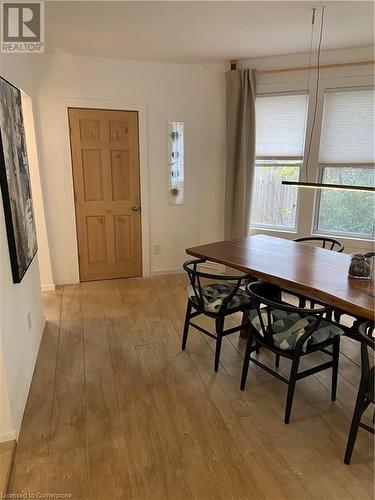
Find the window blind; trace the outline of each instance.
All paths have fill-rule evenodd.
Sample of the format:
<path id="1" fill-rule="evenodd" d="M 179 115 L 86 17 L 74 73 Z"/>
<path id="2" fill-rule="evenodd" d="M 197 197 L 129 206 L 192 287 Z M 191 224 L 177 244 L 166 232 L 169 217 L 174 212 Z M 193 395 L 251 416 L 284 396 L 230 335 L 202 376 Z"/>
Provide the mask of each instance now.
<path id="1" fill-rule="evenodd" d="M 374 89 L 363 88 L 363 89 L 330 90 L 326 92 L 324 108 L 322 132 L 319 158 L 321 163 L 333 164 L 348 163 L 369 163 L 374 162 Z"/>
<path id="2" fill-rule="evenodd" d="M 258 96 L 256 100 L 256 155 L 259 157 L 303 157 L 305 122 L 308 98 L 307 94 L 285 94 L 283 95 Z"/>

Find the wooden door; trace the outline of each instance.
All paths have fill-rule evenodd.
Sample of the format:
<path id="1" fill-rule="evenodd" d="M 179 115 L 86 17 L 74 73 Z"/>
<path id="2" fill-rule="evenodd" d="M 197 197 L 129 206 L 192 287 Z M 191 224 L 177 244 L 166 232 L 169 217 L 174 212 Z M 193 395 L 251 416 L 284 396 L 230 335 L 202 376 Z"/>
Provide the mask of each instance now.
<path id="1" fill-rule="evenodd" d="M 81 281 L 85 281 L 136 276 L 142 275 L 142 261 L 140 199 L 139 153 L 138 142 L 138 113 L 133 111 L 123 111 L 71 108 L 68 111 L 69 119 L 75 200 L 80 276 Z"/>

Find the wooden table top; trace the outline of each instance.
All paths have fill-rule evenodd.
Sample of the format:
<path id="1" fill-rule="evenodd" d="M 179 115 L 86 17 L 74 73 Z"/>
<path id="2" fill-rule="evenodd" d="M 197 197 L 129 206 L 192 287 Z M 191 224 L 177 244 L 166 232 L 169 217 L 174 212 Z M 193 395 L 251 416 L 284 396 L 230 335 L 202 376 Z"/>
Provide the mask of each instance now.
<path id="1" fill-rule="evenodd" d="M 349 255 L 310 246 L 285 239 L 262 235 L 256 235 L 238 239 L 211 243 L 187 249 L 188 254 L 232 267 L 256 277 L 300 292 L 343 310 L 349 314 L 369 319 L 374 319 L 374 282 L 347 278 L 350 259 Z"/>

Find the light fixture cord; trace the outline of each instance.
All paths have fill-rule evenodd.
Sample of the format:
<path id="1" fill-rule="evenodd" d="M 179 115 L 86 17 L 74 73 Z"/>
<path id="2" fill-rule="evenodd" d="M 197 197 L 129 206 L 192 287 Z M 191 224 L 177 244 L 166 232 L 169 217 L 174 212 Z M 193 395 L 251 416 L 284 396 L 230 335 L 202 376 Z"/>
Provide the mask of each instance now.
<path id="1" fill-rule="evenodd" d="M 312 139 L 314 131 L 316 119 L 318 100 L 319 87 L 320 73 L 320 64 L 321 48 L 323 31 L 324 23 L 324 18 L 325 8 L 323 4 L 322 9 L 320 28 L 319 42 L 318 46 L 317 59 L 317 77 L 315 93 L 315 101 L 314 106 L 313 119 L 309 138 L 307 155 L 306 160 L 306 180 L 308 183 L 308 169 L 311 150 L 312 143 Z M 313 20 L 315 16 L 313 13 Z"/>
<path id="2" fill-rule="evenodd" d="M 309 52 L 308 71 L 307 84 L 306 88 L 307 96 L 309 96 L 310 86 L 310 80 L 312 60 L 313 42 L 315 23 L 316 8 L 312 8 L 311 30 L 310 39 Z M 306 134 L 307 127 L 308 105 L 308 100 L 305 107 L 304 127 L 301 147 L 302 151 L 302 157 L 303 155 L 305 138 Z M 308 183 L 308 177 L 307 168 L 305 168 L 305 174 L 306 180 Z M 305 167 L 307 167 L 306 164 L 305 162 Z"/>

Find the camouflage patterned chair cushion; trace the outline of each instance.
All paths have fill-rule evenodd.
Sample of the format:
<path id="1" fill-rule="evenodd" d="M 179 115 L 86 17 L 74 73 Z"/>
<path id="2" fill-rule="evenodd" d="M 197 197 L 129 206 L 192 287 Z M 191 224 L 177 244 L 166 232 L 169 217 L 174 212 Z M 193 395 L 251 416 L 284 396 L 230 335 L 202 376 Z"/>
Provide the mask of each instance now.
<path id="1" fill-rule="evenodd" d="M 202 287 L 202 292 L 205 310 L 212 313 L 218 312 L 224 300 L 233 290 L 233 285 L 217 283 L 213 283 L 206 286 Z M 251 303 L 251 299 L 247 293 L 240 288 L 237 293 L 233 296 L 226 309 L 235 309 L 239 307 L 244 307 L 248 305 L 250 307 Z M 192 303 L 197 306 L 199 305 L 193 288 L 190 284 L 186 290 L 188 296 Z"/>
<path id="2" fill-rule="evenodd" d="M 293 350 L 299 338 L 307 331 L 307 327 L 316 321 L 316 317 L 308 316 L 303 317 L 296 313 L 277 309 L 271 311 L 272 320 L 273 340 L 274 346 L 284 350 Z M 337 335 L 341 335 L 345 332 L 340 328 L 322 319 L 318 327 L 303 346 L 303 352 L 306 352 L 307 346 L 317 344 L 322 342 Z M 259 333 L 263 336 L 263 332 L 261 326 L 259 317 L 255 309 L 250 312 L 250 319 L 253 325 Z M 268 324 L 267 314 L 264 308 L 261 313 L 265 328 Z"/>

